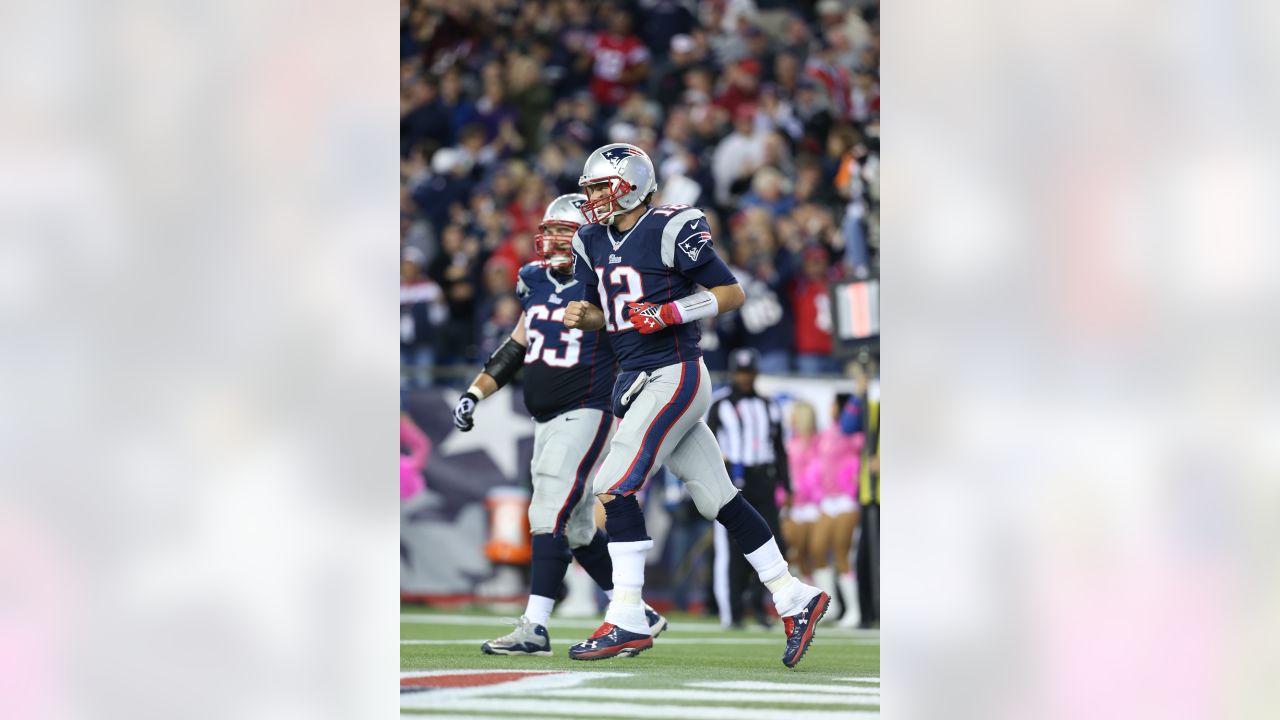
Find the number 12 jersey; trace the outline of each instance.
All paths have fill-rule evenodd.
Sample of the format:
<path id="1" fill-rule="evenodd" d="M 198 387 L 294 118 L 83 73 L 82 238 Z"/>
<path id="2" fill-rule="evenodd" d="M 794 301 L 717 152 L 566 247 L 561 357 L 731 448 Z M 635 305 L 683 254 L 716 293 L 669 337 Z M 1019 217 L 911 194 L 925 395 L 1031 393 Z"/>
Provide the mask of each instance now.
<path id="1" fill-rule="evenodd" d="M 579 283 L 591 286 L 584 299 L 600 307 L 605 314 L 605 328 L 598 335 L 608 335 L 622 371 L 645 371 L 701 358 L 699 323 L 686 323 L 669 327 L 653 334 L 642 334 L 631 327 L 629 302 L 668 303 L 697 292 L 699 285 L 708 288 L 738 283 L 736 278 L 714 250 L 709 226 L 701 210 L 686 205 L 665 205 L 649 209 L 629 231 L 620 233 L 607 226 L 592 223 L 579 228 L 572 243 L 578 256 L 574 274 Z"/>

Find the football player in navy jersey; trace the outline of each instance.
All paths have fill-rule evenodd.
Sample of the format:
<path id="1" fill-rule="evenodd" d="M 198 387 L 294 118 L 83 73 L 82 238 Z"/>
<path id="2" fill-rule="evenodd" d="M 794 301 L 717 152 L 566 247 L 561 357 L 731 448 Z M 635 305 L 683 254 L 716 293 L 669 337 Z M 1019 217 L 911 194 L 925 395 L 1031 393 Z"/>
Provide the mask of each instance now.
<path id="1" fill-rule="evenodd" d="M 709 405 L 712 385 L 701 357 L 699 321 L 740 307 L 746 298 L 733 274 L 715 252 L 707 221 L 701 210 L 685 205 L 650 206 L 657 184 L 652 162 L 640 148 L 617 142 L 597 149 L 587 159 L 579 183 L 589 199 L 581 208 L 589 224 L 579 228 L 572 241 L 577 256 L 576 277 L 588 289 L 583 299 L 569 303 L 562 318 L 567 328 L 607 333 L 620 366 L 611 409 L 621 420 L 606 458 L 594 478 L 593 489 L 604 503 L 615 590 L 602 625 L 589 639 L 570 648 L 570 658 L 585 660 L 635 654 L 652 646 L 641 598 L 646 553 L 652 546 L 641 509 L 634 494 L 663 463 L 685 482 L 700 514 L 723 524 L 771 592 L 787 636 L 782 662 L 793 668 L 808 648 L 817 622 L 829 608 L 830 596 L 792 576 L 767 523 L 732 485 L 714 435 L 702 419 Z"/>
<path id="2" fill-rule="evenodd" d="M 531 588 L 526 611 L 510 634 L 481 644 L 485 654 L 551 656 L 547 627 L 551 610 L 571 559 L 575 557 L 606 593 L 612 595 L 612 569 L 606 534 L 595 527 L 593 494 L 585 488 L 600 463 L 615 423 L 608 409 L 616 366 L 607 336 L 564 327 L 561 319 L 569 302 L 584 297 L 584 288 L 574 275 L 575 258 L 569 241 L 584 219 L 579 208 L 587 199 L 579 193 L 557 197 L 547 208 L 534 243 L 539 260 L 525 265 L 518 274 L 517 293 L 524 310 L 510 338 L 493 355 L 454 409 L 454 423 L 463 432 L 473 429 L 476 404 L 499 390 L 523 367 L 524 402 L 536 421 L 532 468 L 533 493 L 529 513 L 532 542 Z M 655 635 L 666 629 L 666 620 L 645 605 L 646 624 Z"/>

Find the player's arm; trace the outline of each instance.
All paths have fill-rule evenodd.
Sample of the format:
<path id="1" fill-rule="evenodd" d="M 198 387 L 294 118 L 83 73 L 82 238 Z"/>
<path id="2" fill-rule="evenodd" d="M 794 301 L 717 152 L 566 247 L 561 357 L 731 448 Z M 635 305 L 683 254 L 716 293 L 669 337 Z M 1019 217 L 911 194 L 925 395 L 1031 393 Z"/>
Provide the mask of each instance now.
<path id="1" fill-rule="evenodd" d="M 599 331 L 605 326 L 605 317 L 601 307 L 596 277 L 584 245 L 579 235 L 575 234 L 572 242 L 577 258 L 574 270 L 575 279 L 584 285 L 584 301 L 570 301 L 565 309 L 563 321 L 566 327 L 588 331 Z"/>
<path id="2" fill-rule="evenodd" d="M 690 209 L 670 220 L 664 231 L 661 250 L 663 263 L 707 289 L 661 305 L 646 303 L 629 303 L 633 327 L 643 333 L 654 333 L 672 325 L 699 321 L 738 309 L 745 301 L 745 293 L 733 273 L 713 249 L 709 227 L 700 210 Z"/>
<path id="3" fill-rule="evenodd" d="M 490 356 L 483 369 L 475 378 L 467 391 L 461 396 L 456 405 L 453 414 L 455 427 L 465 432 L 470 431 L 474 426 L 473 414 L 477 404 L 483 399 L 497 392 L 511 380 L 523 365 L 527 340 L 525 329 L 525 318 L 522 312 L 510 337 Z"/>
<path id="4" fill-rule="evenodd" d="M 590 302 L 582 301 L 571 301 L 566 307 L 563 321 L 566 327 L 579 329 L 587 331 L 597 331 L 604 327 L 605 320 L 603 310 Z"/>

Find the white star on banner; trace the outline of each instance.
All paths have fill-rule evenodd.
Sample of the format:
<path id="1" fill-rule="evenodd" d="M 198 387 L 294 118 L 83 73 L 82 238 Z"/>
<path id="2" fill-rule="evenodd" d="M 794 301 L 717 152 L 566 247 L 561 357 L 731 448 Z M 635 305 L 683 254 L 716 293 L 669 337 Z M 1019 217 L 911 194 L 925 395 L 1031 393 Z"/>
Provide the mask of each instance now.
<path id="1" fill-rule="evenodd" d="M 445 457 L 482 449 L 487 454 L 509 482 L 516 482 L 520 440 L 533 436 L 533 420 L 528 416 L 513 411 L 513 399 L 508 392 L 491 397 L 478 403 L 473 416 L 475 425 L 471 431 L 465 432 L 455 429 L 451 430 L 439 447 L 438 452 Z M 452 390 L 442 391 L 447 407 L 452 408 L 457 400 L 457 392 Z"/>

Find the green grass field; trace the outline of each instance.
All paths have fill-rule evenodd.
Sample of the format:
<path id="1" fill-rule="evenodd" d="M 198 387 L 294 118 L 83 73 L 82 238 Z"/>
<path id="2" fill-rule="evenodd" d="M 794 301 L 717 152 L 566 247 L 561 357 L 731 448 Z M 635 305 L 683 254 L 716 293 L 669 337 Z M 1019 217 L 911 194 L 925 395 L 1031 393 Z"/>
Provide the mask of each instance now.
<path id="1" fill-rule="evenodd" d="M 796 669 L 785 668 L 780 661 L 784 640 L 780 627 L 725 632 L 707 618 L 671 614 L 671 628 L 655 641 L 654 647 L 634 658 L 616 658 L 591 662 L 571 661 L 567 656 L 567 647 L 587 637 L 600 619 L 552 619 L 550 631 L 555 656 L 548 658 L 489 656 L 480 653 L 479 643 L 510 631 L 501 615 L 487 612 L 427 611 L 406 607 L 401 615 L 401 706 L 406 716 L 429 715 L 506 718 L 525 716 L 636 718 L 682 718 L 747 720 L 786 717 L 790 720 L 842 717 L 879 717 L 879 632 L 838 629 L 830 617 L 819 626 L 814 644 Z"/>

